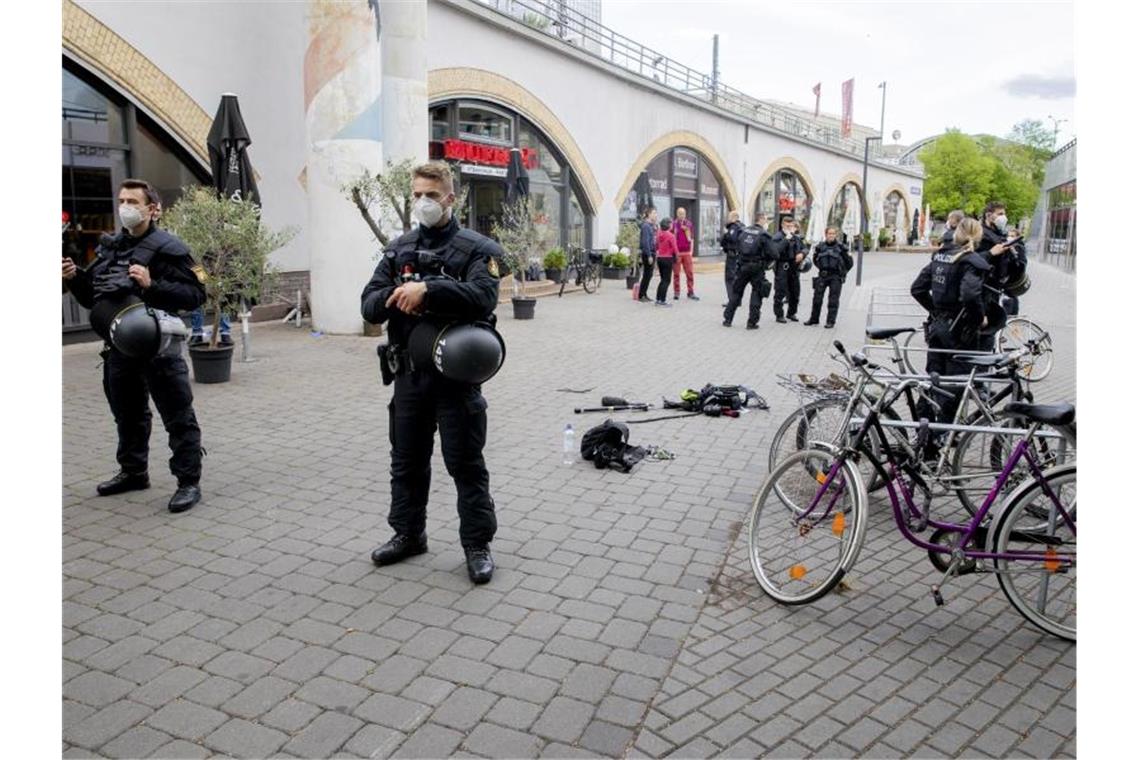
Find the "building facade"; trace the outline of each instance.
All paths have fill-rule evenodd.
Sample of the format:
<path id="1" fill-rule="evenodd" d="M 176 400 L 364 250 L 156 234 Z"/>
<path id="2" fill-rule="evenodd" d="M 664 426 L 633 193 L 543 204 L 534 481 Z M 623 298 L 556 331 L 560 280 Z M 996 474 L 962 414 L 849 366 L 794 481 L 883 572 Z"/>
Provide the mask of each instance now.
<path id="1" fill-rule="evenodd" d="M 1046 167 L 1042 190 L 1034 220 L 1032 240 L 1030 244 L 1031 252 L 1040 260 L 1066 270 L 1076 271 L 1077 184 L 1076 180 L 1077 158 L 1077 147 L 1075 139 L 1054 153 Z"/>
<path id="2" fill-rule="evenodd" d="M 873 158 L 862 188 L 863 141 L 841 137 L 831 126 L 737 92 L 601 26 L 595 4 L 541 0 L 421 0 L 411 3 L 330 2 L 141 5 L 123 1 L 65 0 L 63 33 L 65 210 L 84 218 L 85 245 L 113 225 L 113 190 L 121 176 L 141 175 L 159 184 L 168 205 L 186 183 L 209 181 L 205 137 L 222 92 L 237 92 L 253 142 L 248 152 L 258 176 L 265 220 L 270 226 L 296 225 L 300 233 L 273 258 L 292 290 L 298 283 L 313 289 L 314 326 L 333 332 L 359 332 L 359 316 L 332 311 L 357 298 L 379 246 L 339 187 L 387 159 L 437 157 L 455 164 L 468 196 L 459 218 L 468 226 L 488 233 L 501 211 L 506 160 L 512 147 L 522 149 L 539 219 L 562 246 L 608 247 L 621 224 L 636 215 L 635 183 L 646 174 L 656 207 L 664 218 L 684 206 L 697 228 L 697 255 L 715 254 L 726 211 L 790 213 L 818 238 L 826 222 L 842 226 L 863 212 L 869 220 L 910 216 L 922 203 L 922 170 Z M 388 56 L 381 74 L 378 50 L 398 44 L 423 56 L 423 74 L 405 72 L 396 84 Z M 403 98 L 397 107 L 389 97 L 398 86 Z"/>

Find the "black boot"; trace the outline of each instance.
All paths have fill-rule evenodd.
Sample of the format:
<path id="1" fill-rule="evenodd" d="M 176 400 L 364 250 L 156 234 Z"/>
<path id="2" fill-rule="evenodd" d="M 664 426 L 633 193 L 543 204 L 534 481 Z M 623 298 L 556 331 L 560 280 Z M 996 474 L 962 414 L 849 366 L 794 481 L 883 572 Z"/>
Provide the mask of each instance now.
<path id="1" fill-rule="evenodd" d="M 464 547 L 467 569 L 469 577 L 476 585 L 490 582 L 494 569 L 493 559 L 488 545 Z"/>
<path id="2" fill-rule="evenodd" d="M 818 319 L 813 317 L 803 323 L 804 326 L 811 326 L 818 325 L 819 323 Z"/>
<path id="3" fill-rule="evenodd" d="M 373 551 L 371 556 L 372 561 L 379 566 L 394 564 L 410 557 L 426 553 L 428 548 L 427 543 L 426 533 L 422 533 L 418 536 L 411 536 L 403 534 L 396 534 L 390 540 Z"/>
<path id="4" fill-rule="evenodd" d="M 198 484 L 187 484 L 185 485 L 180 485 L 168 503 L 168 510 L 173 513 L 180 513 L 188 510 L 198 503 L 201 498 L 201 492 Z"/>
<path id="5" fill-rule="evenodd" d="M 143 490 L 149 488 L 149 478 L 147 473 L 129 473 L 121 471 L 110 479 L 97 485 L 97 492 L 99 496 L 109 496 L 136 490 Z"/>

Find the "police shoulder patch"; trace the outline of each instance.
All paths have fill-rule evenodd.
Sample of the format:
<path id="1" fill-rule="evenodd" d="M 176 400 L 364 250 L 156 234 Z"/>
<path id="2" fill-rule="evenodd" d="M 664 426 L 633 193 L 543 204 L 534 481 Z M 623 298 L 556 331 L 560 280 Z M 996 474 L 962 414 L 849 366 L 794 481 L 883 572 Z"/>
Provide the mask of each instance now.
<path id="1" fill-rule="evenodd" d="M 208 278 L 207 274 L 203 266 L 198 263 L 191 268 L 200 283 L 205 284 Z"/>
<path id="2" fill-rule="evenodd" d="M 488 261 L 487 266 L 488 272 L 494 277 L 499 277 L 500 273 L 497 261 L 495 258 L 491 257 Z"/>

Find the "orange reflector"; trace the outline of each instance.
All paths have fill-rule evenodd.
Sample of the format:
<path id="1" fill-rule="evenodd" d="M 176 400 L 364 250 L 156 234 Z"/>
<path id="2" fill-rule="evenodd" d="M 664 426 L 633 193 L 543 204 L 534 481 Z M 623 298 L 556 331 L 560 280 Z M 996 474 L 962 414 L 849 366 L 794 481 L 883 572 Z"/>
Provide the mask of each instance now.
<path id="1" fill-rule="evenodd" d="M 841 512 L 838 512 L 833 519 L 832 528 L 832 532 L 837 536 L 842 536 L 845 529 L 845 513 Z"/>
<path id="2" fill-rule="evenodd" d="M 1044 566 L 1047 571 L 1052 573 L 1057 572 L 1060 568 L 1061 564 L 1056 551 L 1051 545 L 1045 552 L 1046 558 L 1044 562 Z"/>
<path id="3" fill-rule="evenodd" d="M 806 574 L 806 567 L 800 564 L 796 564 L 789 568 L 789 576 L 794 580 L 801 580 Z"/>
<path id="4" fill-rule="evenodd" d="M 827 477 L 827 473 L 822 471 L 817 471 L 817 475 L 815 477 L 818 483 L 822 484 L 825 483 Z"/>

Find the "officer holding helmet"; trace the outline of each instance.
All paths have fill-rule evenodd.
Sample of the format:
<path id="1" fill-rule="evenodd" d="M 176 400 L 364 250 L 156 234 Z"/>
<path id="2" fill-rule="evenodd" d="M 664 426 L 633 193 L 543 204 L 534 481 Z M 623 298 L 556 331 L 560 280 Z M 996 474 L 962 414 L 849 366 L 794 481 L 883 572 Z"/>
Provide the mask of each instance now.
<path id="1" fill-rule="evenodd" d="M 373 324 L 388 323 L 389 344 L 380 347 L 385 383 L 396 383 L 388 408 L 391 455 L 391 502 L 388 521 L 395 535 L 371 554 L 374 564 L 387 565 L 427 552 L 426 512 L 431 476 L 430 463 L 437 425 L 445 464 L 456 485 L 460 530 L 469 578 L 476 584 L 490 581 L 494 567 L 490 547 L 497 525 L 483 453 L 486 437 L 486 402 L 478 385 L 489 374 L 472 366 L 497 368 L 495 355 L 487 363 L 485 351 L 501 350 L 501 341 L 479 339 L 479 335 L 497 335 L 491 330 L 468 329 L 462 325 L 492 320 L 498 297 L 502 249 L 493 241 L 473 231 L 460 228 L 452 207 L 456 200 L 450 166 L 442 162 L 429 162 L 413 169 L 413 213 L 420 226 L 390 243 L 363 292 L 361 309 L 364 319 Z M 454 348 L 470 351 L 471 356 L 449 356 Z M 441 338 L 441 332 L 454 332 L 459 340 Z M 447 369 L 456 357 L 458 369 Z"/>
<path id="2" fill-rule="evenodd" d="M 148 448 L 151 425 L 149 397 L 153 398 L 168 434 L 172 454 L 169 465 L 179 484 L 167 507 L 176 513 L 188 510 L 200 501 L 201 434 L 193 408 L 187 367 L 181 355 L 180 344 L 163 341 L 159 324 L 177 322 L 153 311 L 193 311 L 205 302 L 204 271 L 193 263 L 186 245 L 175 236 L 153 225 L 160 200 L 158 193 L 145 180 L 129 179 L 122 182 L 118 194 L 118 213 L 123 228 L 115 235 L 102 237 L 94 262 L 86 269 L 79 268 L 71 258 L 62 259 L 62 279 L 80 304 L 91 310 L 91 325 L 106 342 L 103 356 L 104 388 L 117 428 L 119 473 L 96 487 L 100 497 L 149 488 Z"/>

